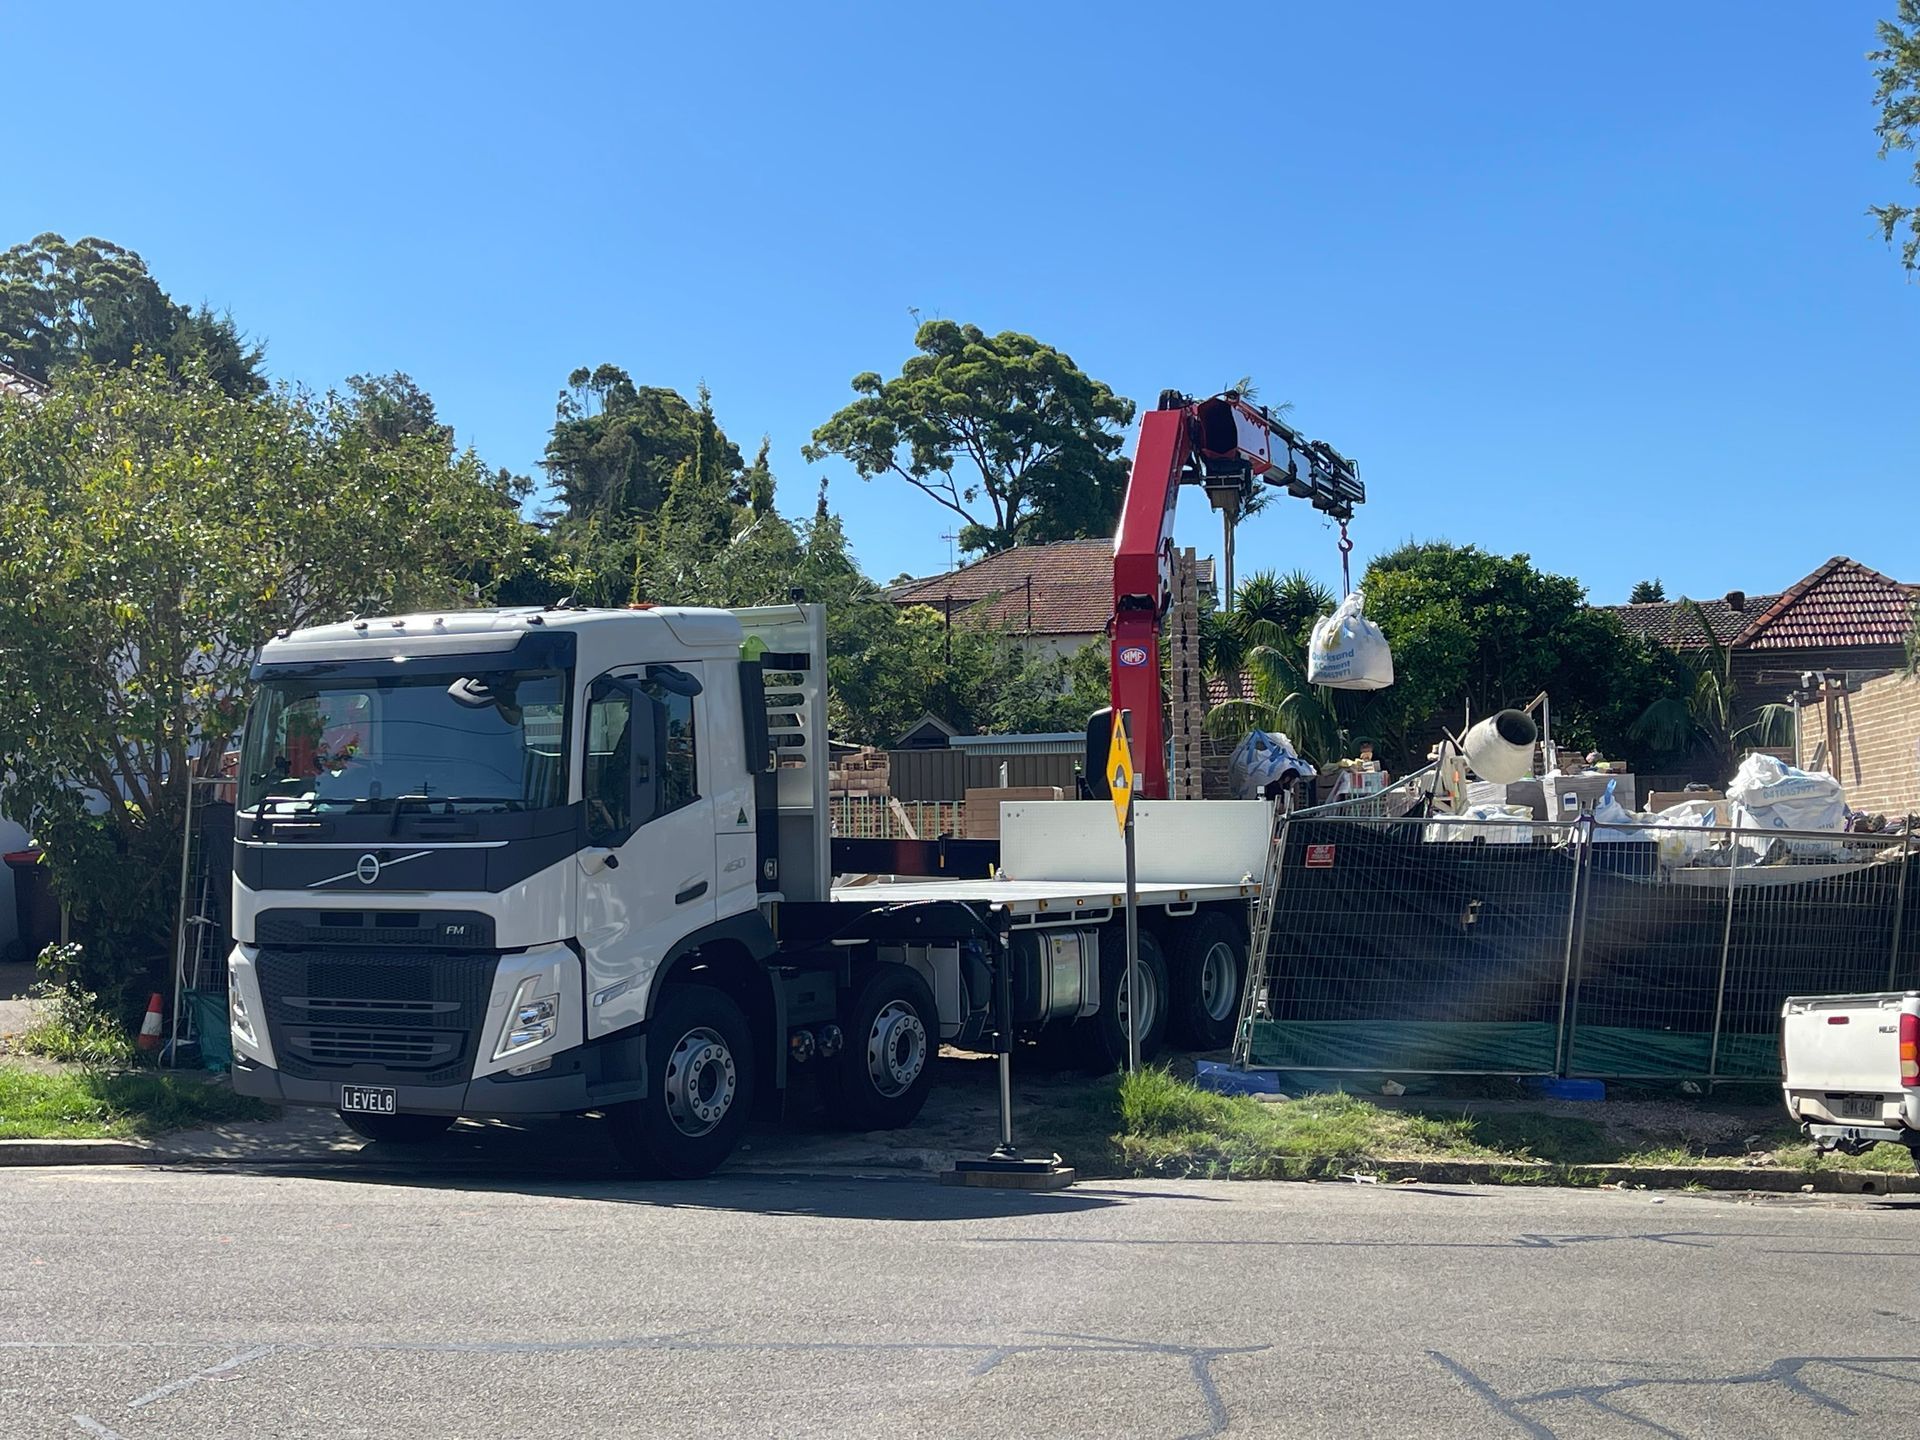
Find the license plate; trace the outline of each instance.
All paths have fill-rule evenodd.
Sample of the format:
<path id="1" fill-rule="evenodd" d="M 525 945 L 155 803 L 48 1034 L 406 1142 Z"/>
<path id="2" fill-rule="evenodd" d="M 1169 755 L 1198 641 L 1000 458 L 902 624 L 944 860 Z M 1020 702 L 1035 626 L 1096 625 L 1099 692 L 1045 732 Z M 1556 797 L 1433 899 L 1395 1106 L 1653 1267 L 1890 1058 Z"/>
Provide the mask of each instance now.
<path id="1" fill-rule="evenodd" d="M 341 1086 L 339 1107 L 341 1111 L 385 1115 L 397 1113 L 397 1093 L 394 1087 L 368 1086 Z"/>
<path id="2" fill-rule="evenodd" d="M 1880 1118 L 1880 1103 L 1877 1097 L 1840 1096 L 1832 1097 L 1835 1113 L 1842 1119 L 1876 1120 Z"/>

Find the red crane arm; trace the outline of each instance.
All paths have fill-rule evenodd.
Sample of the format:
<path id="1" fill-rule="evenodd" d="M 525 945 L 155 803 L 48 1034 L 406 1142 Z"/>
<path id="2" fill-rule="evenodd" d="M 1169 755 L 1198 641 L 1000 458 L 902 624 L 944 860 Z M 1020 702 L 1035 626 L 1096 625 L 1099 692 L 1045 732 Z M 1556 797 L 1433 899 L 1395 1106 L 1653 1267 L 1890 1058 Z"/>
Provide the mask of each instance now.
<path id="1" fill-rule="evenodd" d="M 1366 495 L 1352 463 L 1321 442 L 1307 441 L 1274 416 L 1231 392 L 1198 402 L 1168 391 L 1157 409 L 1145 415 L 1115 540 L 1113 616 L 1111 622 L 1111 702 L 1115 711 L 1132 711 L 1131 747 L 1147 798 L 1164 798 L 1169 794 L 1158 631 L 1171 597 L 1174 518 L 1180 485 L 1188 482 L 1240 488 L 1244 501 L 1255 478 L 1277 485 L 1339 519 L 1347 519 Z"/>

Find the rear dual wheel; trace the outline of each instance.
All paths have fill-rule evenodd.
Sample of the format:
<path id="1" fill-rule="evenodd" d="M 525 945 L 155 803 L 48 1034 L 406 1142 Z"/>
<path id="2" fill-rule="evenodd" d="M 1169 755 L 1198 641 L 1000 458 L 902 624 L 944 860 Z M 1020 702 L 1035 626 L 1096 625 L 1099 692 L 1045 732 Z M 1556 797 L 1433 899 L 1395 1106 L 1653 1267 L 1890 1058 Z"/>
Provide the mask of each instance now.
<path id="1" fill-rule="evenodd" d="M 1175 1044 L 1194 1051 L 1220 1050 L 1232 1043 L 1246 981 L 1248 944 L 1245 930 L 1229 916 L 1218 911 L 1205 911 L 1169 926 L 1171 1002 L 1168 1033 Z"/>
<path id="2" fill-rule="evenodd" d="M 939 1019 L 933 995 L 918 972 L 898 963 L 882 963 L 859 970 L 841 1012 L 845 1043 L 840 1052 L 824 1064 L 819 1077 L 828 1114 L 838 1125 L 857 1130 L 899 1128 L 912 1122 L 925 1103 L 932 1082 L 939 1041 Z"/>
<path id="3" fill-rule="evenodd" d="M 1124 1067 L 1129 1054 L 1128 1017 L 1136 990 L 1140 998 L 1139 1014 L 1135 1021 L 1140 1059 L 1145 1062 L 1157 1057 L 1165 1041 L 1169 1014 L 1169 969 L 1158 939 L 1150 929 L 1138 930 L 1138 960 L 1134 985 L 1122 984 L 1127 965 L 1124 927 L 1115 924 L 1102 929 L 1100 936 L 1100 999 L 1097 1013 L 1079 1026 L 1085 1064 L 1090 1070 L 1105 1072 Z"/>

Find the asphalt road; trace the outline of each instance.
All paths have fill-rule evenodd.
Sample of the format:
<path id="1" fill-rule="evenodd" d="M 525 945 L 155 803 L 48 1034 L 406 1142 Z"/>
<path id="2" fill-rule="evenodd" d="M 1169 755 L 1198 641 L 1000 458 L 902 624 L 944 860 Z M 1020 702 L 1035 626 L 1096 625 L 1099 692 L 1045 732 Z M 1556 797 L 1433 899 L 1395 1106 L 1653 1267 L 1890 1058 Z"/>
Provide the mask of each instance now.
<path id="1" fill-rule="evenodd" d="M 1747 1204 L 1672 1194 L 1108 1181 L 1049 1197 L 946 1189 L 925 1181 L 727 1175 L 678 1187 L 589 1178 L 558 1183 L 103 1168 L 0 1171 L 0 1436 L 133 1437 L 914 1436 L 1768 1437 L 1909 1436 L 1920 1430 L 1920 1206 L 1894 1201 Z"/>

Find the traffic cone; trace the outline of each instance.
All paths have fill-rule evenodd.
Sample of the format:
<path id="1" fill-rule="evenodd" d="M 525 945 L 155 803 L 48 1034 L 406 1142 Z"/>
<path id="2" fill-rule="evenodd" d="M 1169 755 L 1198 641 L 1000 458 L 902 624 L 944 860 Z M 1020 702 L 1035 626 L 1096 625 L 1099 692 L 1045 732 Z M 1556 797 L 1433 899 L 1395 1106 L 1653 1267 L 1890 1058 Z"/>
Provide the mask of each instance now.
<path id="1" fill-rule="evenodd" d="M 155 991 L 151 996 L 138 1036 L 137 1045 L 141 1051 L 154 1051 L 161 1045 L 163 1008 L 161 995 Z"/>

